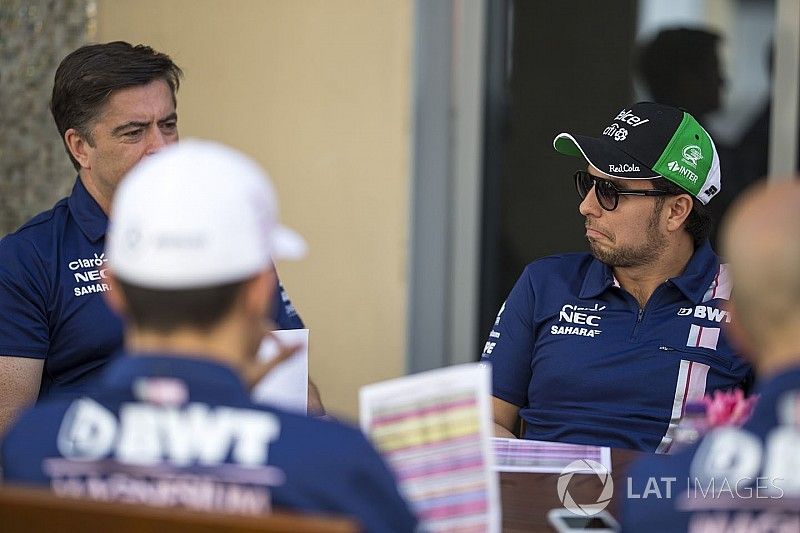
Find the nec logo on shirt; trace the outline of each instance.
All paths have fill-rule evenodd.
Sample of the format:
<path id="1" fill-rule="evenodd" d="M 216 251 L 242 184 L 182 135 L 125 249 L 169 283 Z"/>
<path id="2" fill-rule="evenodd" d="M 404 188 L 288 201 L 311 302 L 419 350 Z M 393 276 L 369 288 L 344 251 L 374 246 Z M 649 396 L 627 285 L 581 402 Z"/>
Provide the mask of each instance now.
<path id="1" fill-rule="evenodd" d="M 688 316 L 692 315 L 694 318 L 705 319 L 715 322 L 722 322 L 723 320 L 728 323 L 731 323 L 730 312 L 710 306 L 699 305 L 694 308 L 685 308 L 683 307 L 679 309 L 677 315 L 680 316 Z"/>
<path id="2" fill-rule="evenodd" d="M 601 330 L 593 328 L 598 328 L 602 317 L 596 314 L 590 314 L 604 310 L 606 306 L 601 306 L 597 303 L 592 307 L 585 307 L 569 304 L 564 304 L 559 313 L 559 323 L 563 322 L 585 326 L 591 326 L 592 328 L 569 326 L 555 325 L 551 326 L 551 334 L 556 335 L 576 335 L 594 337 L 600 334 Z"/>

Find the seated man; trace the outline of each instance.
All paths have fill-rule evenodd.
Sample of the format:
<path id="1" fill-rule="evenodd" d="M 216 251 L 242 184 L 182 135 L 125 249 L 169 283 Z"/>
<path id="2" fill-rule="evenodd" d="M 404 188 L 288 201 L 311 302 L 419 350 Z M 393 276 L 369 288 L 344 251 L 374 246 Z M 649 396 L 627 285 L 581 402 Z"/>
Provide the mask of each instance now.
<path id="1" fill-rule="evenodd" d="M 730 261 L 736 292 L 731 311 L 735 318 L 729 325 L 733 337 L 752 359 L 759 376 L 757 404 L 749 420 L 741 428 L 731 425 L 713 430 L 699 443 L 673 456 L 647 458 L 633 467 L 626 487 L 619 491 L 624 529 L 630 531 L 800 531 L 800 357 L 800 210 L 800 185 L 796 177 L 792 182 L 778 185 L 756 186 L 734 203 L 722 231 L 724 250 Z M 666 484 L 670 479 L 671 485 L 668 495 Z"/>
<path id="2" fill-rule="evenodd" d="M 1 449 L 6 481 L 47 485 L 59 493 L 107 500 L 247 512 L 263 512 L 274 506 L 313 512 L 353 515 L 368 531 L 405 531 L 414 529 L 415 519 L 396 489 L 395 480 L 380 457 L 358 430 L 335 423 L 289 414 L 252 403 L 243 382 L 252 383 L 265 373 L 254 356 L 266 329 L 264 319 L 276 286 L 272 258 L 290 258 L 302 249 L 302 239 L 276 223 L 277 208 L 270 184 L 257 165 L 237 152 L 211 142 L 187 141 L 144 160 L 123 181 L 112 205 L 109 234 L 107 302 L 126 322 L 124 354 L 110 362 L 89 394 L 75 400 L 57 399 L 41 402 L 11 427 Z"/>
<path id="3" fill-rule="evenodd" d="M 493 405 L 497 436 L 514 436 L 519 417 L 526 423 L 525 438 L 666 452 L 670 447 L 685 404 L 711 391 L 747 384 L 751 367 L 739 358 L 720 329 L 720 322 L 731 320 L 722 307 L 732 291 L 726 265 L 721 263 L 708 242 L 710 222 L 705 205 L 721 189 L 717 155 L 710 135 L 686 112 L 660 104 L 638 103 L 616 115 L 598 138 L 562 133 L 554 141 L 556 151 L 585 159 L 586 167 L 574 174 L 591 253 L 575 253 L 543 258 L 528 265 L 500 310 L 481 357 L 493 367 Z"/>

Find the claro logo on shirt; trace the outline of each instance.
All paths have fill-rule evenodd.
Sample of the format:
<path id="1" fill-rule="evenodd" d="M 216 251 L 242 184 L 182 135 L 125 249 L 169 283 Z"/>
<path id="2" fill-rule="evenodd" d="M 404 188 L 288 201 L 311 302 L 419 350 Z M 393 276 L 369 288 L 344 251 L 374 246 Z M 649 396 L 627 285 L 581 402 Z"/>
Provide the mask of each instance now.
<path id="1" fill-rule="evenodd" d="M 190 403 L 182 407 L 161 406 L 142 403 L 126 403 L 121 406 L 118 419 L 114 413 L 92 399 L 82 398 L 72 403 L 62 421 L 57 440 L 58 449 L 63 457 L 78 461 L 94 461 L 112 457 L 122 463 L 134 465 L 154 465 L 164 462 L 178 466 L 187 466 L 194 463 L 205 465 L 224 464 L 229 454 L 234 463 L 244 466 L 258 466 L 266 463 L 269 443 L 277 439 L 281 427 L 276 417 L 269 413 L 248 409 L 210 406 L 202 403 Z"/>
<path id="2" fill-rule="evenodd" d="M 107 260 L 104 253 L 99 254 L 95 253 L 92 257 L 72 260 L 67 264 L 76 285 L 73 289 L 74 296 L 79 297 L 87 294 L 91 294 L 103 292 L 110 290 L 110 287 L 106 281 L 106 271 L 105 264 Z"/>
<path id="3" fill-rule="evenodd" d="M 570 304 L 564 304 L 559 313 L 559 324 L 552 325 L 550 332 L 553 335 L 577 335 L 591 337 L 597 336 L 602 332 L 599 328 L 602 316 L 595 314 L 604 310 L 607 306 L 596 304 L 591 307 L 587 307 Z"/>

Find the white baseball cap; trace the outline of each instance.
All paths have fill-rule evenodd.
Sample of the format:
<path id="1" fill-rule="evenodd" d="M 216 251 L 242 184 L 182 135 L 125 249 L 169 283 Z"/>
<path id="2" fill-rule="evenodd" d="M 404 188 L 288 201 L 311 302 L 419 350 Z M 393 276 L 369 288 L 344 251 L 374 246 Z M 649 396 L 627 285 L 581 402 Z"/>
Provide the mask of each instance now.
<path id="1" fill-rule="evenodd" d="M 256 162 L 238 151 L 214 142 L 192 139 L 170 146 L 138 163 L 121 182 L 111 208 L 107 247 L 108 264 L 118 278 L 133 285 L 154 289 L 180 289 L 206 287 L 244 280 L 269 267 L 273 259 L 298 259 L 304 255 L 307 247 L 303 239 L 295 232 L 278 224 L 278 210 L 275 192 L 267 175 Z"/>

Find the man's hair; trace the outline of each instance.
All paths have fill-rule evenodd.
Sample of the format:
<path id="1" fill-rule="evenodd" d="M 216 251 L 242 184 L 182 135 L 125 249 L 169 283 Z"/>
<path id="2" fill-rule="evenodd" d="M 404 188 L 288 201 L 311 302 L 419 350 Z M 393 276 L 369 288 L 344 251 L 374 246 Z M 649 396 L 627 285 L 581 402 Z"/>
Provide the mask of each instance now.
<path id="1" fill-rule="evenodd" d="M 209 287 L 174 290 L 149 289 L 127 283 L 118 279 L 119 284 L 126 301 L 128 316 L 131 322 L 138 327 L 163 334 L 172 332 L 182 327 L 190 327 L 200 329 L 210 328 L 218 324 L 230 311 L 248 280 Z"/>
<path id="2" fill-rule="evenodd" d="M 92 146 L 91 130 L 105 103 L 113 91 L 129 87 L 144 85 L 158 79 L 164 80 L 170 88 L 174 103 L 182 72 L 169 56 L 144 45 L 133 46 L 127 42 L 117 41 L 109 43 L 86 45 L 67 55 L 56 70 L 50 106 L 54 120 L 67 152 L 76 170 L 80 167 L 67 146 L 64 137 L 66 131 L 72 127 Z"/>
<path id="3" fill-rule="evenodd" d="M 699 247 L 709 236 L 712 228 L 713 222 L 709 208 L 692 196 L 693 207 L 685 222 L 685 230 L 692 236 L 695 248 Z M 656 178 L 652 180 L 653 188 L 675 195 L 685 194 L 692 195 L 679 186 L 664 178 Z M 656 199 L 656 210 L 660 210 L 666 201 L 666 197 L 661 196 Z"/>
<path id="4" fill-rule="evenodd" d="M 672 28 L 663 30 L 654 38 L 640 48 L 637 67 L 642 79 L 655 101 L 685 108 L 688 103 L 681 101 L 684 95 L 676 94 L 680 85 L 676 83 L 676 78 L 686 76 L 690 73 L 698 73 L 707 67 L 708 57 L 716 57 L 718 44 L 721 38 L 719 34 L 707 30 L 691 28 Z"/>

